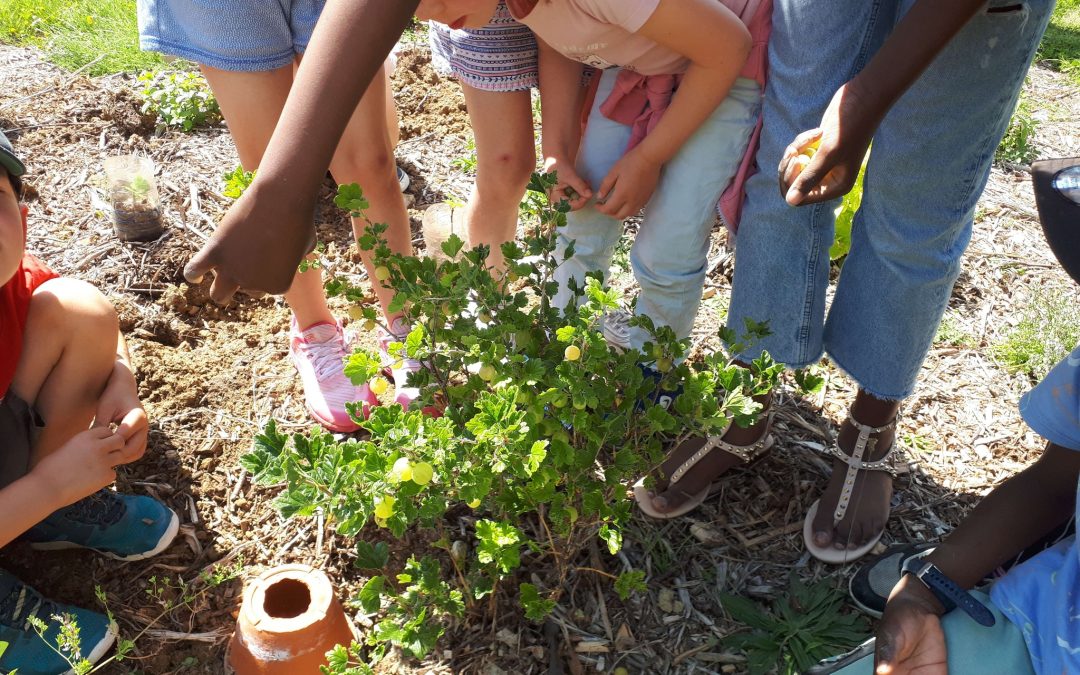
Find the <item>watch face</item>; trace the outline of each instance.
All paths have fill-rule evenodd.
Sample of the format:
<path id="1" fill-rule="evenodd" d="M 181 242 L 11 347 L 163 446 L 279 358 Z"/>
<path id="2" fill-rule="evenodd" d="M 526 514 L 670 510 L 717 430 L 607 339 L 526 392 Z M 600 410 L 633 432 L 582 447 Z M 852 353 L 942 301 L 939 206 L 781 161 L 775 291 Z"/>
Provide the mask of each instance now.
<path id="1" fill-rule="evenodd" d="M 1052 185 L 1057 192 L 1074 204 L 1080 205 L 1080 165 L 1064 169 L 1057 173 L 1053 178 Z"/>

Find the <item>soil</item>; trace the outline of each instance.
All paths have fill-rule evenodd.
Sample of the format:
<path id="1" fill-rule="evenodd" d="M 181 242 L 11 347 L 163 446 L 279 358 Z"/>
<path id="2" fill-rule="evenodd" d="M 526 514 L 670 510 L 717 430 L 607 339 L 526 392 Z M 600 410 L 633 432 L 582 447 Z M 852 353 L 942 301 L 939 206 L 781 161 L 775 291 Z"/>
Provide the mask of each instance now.
<path id="1" fill-rule="evenodd" d="M 312 520 L 284 520 L 271 505 L 280 488 L 253 486 L 238 460 L 270 418 L 288 432 L 311 427 L 287 349 L 288 311 L 279 299 L 240 298 L 224 309 L 209 301 L 207 285 L 184 284 L 181 267 L 204 242 L 227 206 L 220 176 L 238 163 L 227 131 L 220 125 L 188 134 L 159 130 L 140 111 L 131 76 L 74 77 L 44 62 L 36 50 L 0 46 L 0 120 L 28 165 L 29 249 L 61 273 L 93 281 L 115 303 L 138 370 L 140 393 L 152 421 L 146 459 L 122 469 L 117 489 L 159 497 L 182 516 L 181 534 L 167 551 L 150 561 L 122 564 L 85 552 L 37 554 L 17 542 L 0 553 L 0 565 L 59 601 L 95 607 L 94 587 L 100 587 L 126 638 L 138 636 L 131 656 L 107 667 L 105 673 L 222 673 L 225 644 L 233 628 L 243 581 L 274 565 L 296 561 L 326 570 L 344 600 L 354 595 L 367 579 L 352 567 L 351 543 Z M 649 591 L 624 602 L 594 576 L 575 577 L 548 631 L 522 620 L 510 597 L 500 597 L 496 616 L 474 617 L 450 628 L 439 649 L 421 664 L 392 655 L 380 670 L 404 673 L 475 673 L 608 672 L 621 665 L 636 673 L 744 672 L 745 659 L 721 641 L 739 628 L 721 607 L 720 592 L 736 593 L 766 601 L 783 596 L 789 574 L 841 586 L 853 569 L 825 567 L 807 558 L 801 543 L 802 517 L 823 486 L 830 465 L 811 450 L 829 441 L 854 394 L 841 372 L 825 363 L 826 388 L 819 396 L 799 397 L 788 387 L 777 404 L 777 450 L 751 471 L 735 471 L 720 484 L 721 495 L 687 518 L 661 523 L 635 518 L 618 558 L 592 552 L 589 567 L 618 573 L 627 566 L 647 571 Z M 1041 443 L 1021 422 L 1014 405 L 1031 380 L 1008 372 L 988 351 L 1016 321 L 1016 310 L 1040 292 L 1074 289 L 1041 240 L 1027 174 L 995 168 L 947 318 L 968 339 L 935 343 L 916 394 L 906 403 L 901 435 L 920 468 L 898 483 L 886 542 L 940 538 L 986 491 L 1037 457 Z M 424 47 L 405 50 L 393 81 L 402 121 L 398 161 L 410 174 L 414 242 L 423 245 L 419 225 L 424 207 L 467 196 L 471 178 L 451 162 L 467 153 L 468 120 L 458 85 L 433 74 Z M 133 152 L 149 155 L 156 165 L 165 235 L 149 243 L 118 241 L 103 200 L 102 159 Z M 1026 90 L 1033 107 L 1045 111 L 1035 138 L 1043 156 L 1080 156 L 1080 93 L 1059 73 L 1035 67 Z M 730 287 L 731 256 L 719 228 L 713 240 L 709 277 L 695 336 L 697 350 L 714 348 Z M 351 253 L 348 221 L 331 203 L 332 186 L 325 185 L 317 218 L 327 264 L 363 279 L 363 270 Z M 240 567 L 241 577 L 207 590 L 195 579 L 213 567 Z M 161 589 L 165 579 L 195 588 L 194 600 L 167 608 L 162 601 L 182 597 L 176 588 Z M 623 245 L 616 259 L 615 286 L 633 292 Z M 392 545 L 396 556 L 422 546 L 429 535 L 419 531 Z M 330 302 L 338 316 L 347 316 L 341 302 Z M 361 631 L 371 622 L 357 614 Z"/>

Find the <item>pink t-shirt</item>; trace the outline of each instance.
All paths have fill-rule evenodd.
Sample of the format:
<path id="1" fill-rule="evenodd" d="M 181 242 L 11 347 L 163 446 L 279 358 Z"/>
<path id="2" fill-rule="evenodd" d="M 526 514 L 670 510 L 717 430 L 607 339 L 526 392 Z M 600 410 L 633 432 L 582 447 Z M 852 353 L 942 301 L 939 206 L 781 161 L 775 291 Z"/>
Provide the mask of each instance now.
<path id="1" fill-rule="evenodd" d="M 534 8 L 524 16 L 518 16 L 514 2 L 507 3 L 516 19 L 531 28 L 543 41 L 568 58 L 602 69 L 618 66 L 645 75 L 680 74 L 686 71 L 690 62 L 685 56 L 642 36 L 636 34 L 656 10 L 661 0 L 538 0 Z M 763 0 L 719 0 L 748 24 Z"/>

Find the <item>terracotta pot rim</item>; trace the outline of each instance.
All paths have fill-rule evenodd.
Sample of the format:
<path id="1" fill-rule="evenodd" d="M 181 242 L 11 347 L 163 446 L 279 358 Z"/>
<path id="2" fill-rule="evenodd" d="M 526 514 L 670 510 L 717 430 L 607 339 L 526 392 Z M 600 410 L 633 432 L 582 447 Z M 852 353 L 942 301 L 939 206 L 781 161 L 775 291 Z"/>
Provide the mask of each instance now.
<path id="1" fill-rule="evenodd" d="M 250 624 L 262 632 L 279 634 L 294 633 L 305 629 L 324 619 L 335 597 L 332 585 L 325 573 L 308 565 L 300 564 L 286 564 L 265 571 L 250 584 L 246 590 L 242 610 Z M 306 587 L 310 595 L 310 601 L 306 610 L 298 615 L 290 617 L 272 617 L 264 611 L 267 590 L 276 584 L 288 580 L 299 582 Z"/>

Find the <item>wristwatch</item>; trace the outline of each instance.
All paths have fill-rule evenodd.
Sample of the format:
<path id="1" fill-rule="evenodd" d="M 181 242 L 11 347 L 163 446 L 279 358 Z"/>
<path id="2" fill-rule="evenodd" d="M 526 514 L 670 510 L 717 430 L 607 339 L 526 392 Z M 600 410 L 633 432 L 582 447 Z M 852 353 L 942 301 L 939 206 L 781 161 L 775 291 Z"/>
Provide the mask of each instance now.
<path id="1" fill-rule="evenodd" d="M 913 557 L 906 560 L 902 567 L 902 575 L 912 575 L 922 583 L 943 605 L 946 613 L 957 608 L 962 610 L 975 621 L 986 628 L 995 625 L 995 618 L 988 608 L 946 575 L 932 563 L 925 560 Z"/>

